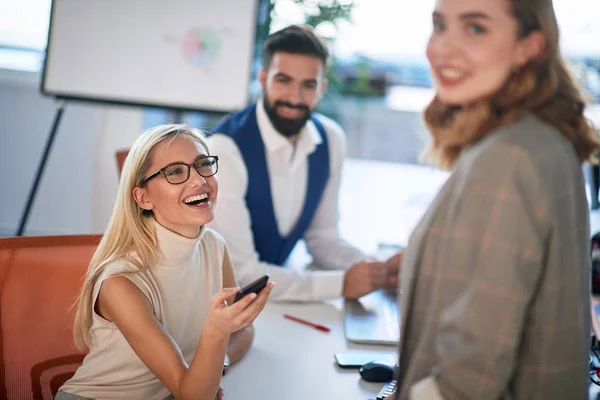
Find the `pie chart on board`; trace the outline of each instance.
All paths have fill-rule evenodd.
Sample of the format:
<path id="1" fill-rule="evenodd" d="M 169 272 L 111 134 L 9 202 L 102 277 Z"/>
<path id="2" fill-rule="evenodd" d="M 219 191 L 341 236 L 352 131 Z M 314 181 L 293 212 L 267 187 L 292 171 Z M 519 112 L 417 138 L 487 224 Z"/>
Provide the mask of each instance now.
<path id="1" fill-rule="evenodd" d="M 206 28 L 192 28 L 187 33 L 184 40 L 183 53 L 186 60 L 191 64 L 197 67 L 207 67 L 214 63 L 218 58 L 220 54 L 221 42 L 219 35 L 214 30 Z"/>

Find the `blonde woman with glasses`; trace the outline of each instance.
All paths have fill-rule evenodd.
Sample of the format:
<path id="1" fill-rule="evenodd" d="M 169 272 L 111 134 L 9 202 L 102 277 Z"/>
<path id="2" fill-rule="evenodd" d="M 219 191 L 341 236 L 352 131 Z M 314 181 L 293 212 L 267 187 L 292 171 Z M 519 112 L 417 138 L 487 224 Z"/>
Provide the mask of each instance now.
<path id="1" fill-rule="evenodd" d="M 252 322 L 262 310 L 274 284 L 270 284 L 257 295 L 251 293 L 232 305 L 232 300 L 237 290 L 230 259 L 223 238 L 204 226 L 213 219 L 218 191 L 217 179 L 218 157 L 210 154 L 202 133 L 182 125 L 165 125 L 150 129 L 142 134 L 132 147 L 125 162 L 117 200 L 109 225 L 92 259 L 80 294 L 74 328 L 75 342 L 81 348 L 89 348 L 89 352 L 74 376 L 61 387 L 56 399 L 116 398 L 162 399 L 175 397 L 179 399 L 223 399 L 223 392 L 219 385 L 226 355 L 235 363 L 249 348 L 253 338 Z"/>

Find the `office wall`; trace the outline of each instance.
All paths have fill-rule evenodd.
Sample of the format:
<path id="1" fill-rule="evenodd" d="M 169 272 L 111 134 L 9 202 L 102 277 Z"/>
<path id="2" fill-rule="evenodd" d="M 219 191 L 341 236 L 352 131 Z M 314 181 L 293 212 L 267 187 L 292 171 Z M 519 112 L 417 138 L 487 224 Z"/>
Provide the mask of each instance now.
<path id="1" fill-rule="evenodd" d="M 92 104 L 73 103 L 67 104 L 30 217 L 26 235 L 91 233 L 103 231 L 111 211 L 118 183 L 114 152 L 117 148 L 129 146 L 140 131 L 142 121 L 140 109 L 109 107 Z M 0 78 L 0 235 L 9 236 L 15 234 L 54 116 L 57 102 L 39 94 L 39 74 L 14 74 L 3 71 Z"/>

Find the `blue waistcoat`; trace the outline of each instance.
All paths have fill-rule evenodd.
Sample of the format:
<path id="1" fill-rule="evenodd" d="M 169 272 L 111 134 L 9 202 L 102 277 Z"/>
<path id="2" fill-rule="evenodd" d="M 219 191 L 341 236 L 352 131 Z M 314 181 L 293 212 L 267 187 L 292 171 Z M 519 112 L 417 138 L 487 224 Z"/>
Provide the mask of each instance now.
<path id="1" fill-rule="evenodd" d="M 230 115 L 212 129 L 212 132 L 225 134 L 233 139 L 240 151 L 248 172 L 248 184 L 245 200 L 250 216 L 255 248 L 259 255 L 261 261 L 279 265 L 283 264 L 296 244 L 308 227 L 318 207 L 330 175 L 330 166 L 327 135 L 322 124 L 314 116 L 310 118 L 317 128 L 322 138 L 322 142 L 308 158 L 308 176 L 306 196 L 302 212 L 295 227 L 285 238 L 279 234 L 271 193 L 271 187 L 264 146 L 257 122 L 256 109 L 256 103 L 246 108 Z"/>

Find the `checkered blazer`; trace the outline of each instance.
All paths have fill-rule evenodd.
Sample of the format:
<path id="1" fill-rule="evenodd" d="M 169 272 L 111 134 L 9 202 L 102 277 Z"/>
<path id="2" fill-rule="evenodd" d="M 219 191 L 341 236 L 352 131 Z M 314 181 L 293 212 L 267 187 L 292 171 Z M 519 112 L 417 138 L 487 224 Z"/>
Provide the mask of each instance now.
<path id="1" fill-rule="evenodd" d="M 402 312 L 399 379 L 400 385 L 398 399 L 418 399 L 588 399 L 588 358 L 590 331 L 589 297 L 590 293 L 589 219 L 584 180 L 580 163 L 571 143 L 556 129 L 527 113 L 512 124 L 500 129 L 462 153 L 451 175 L 413 233 L 405 252 L 399 300 Z"/>

